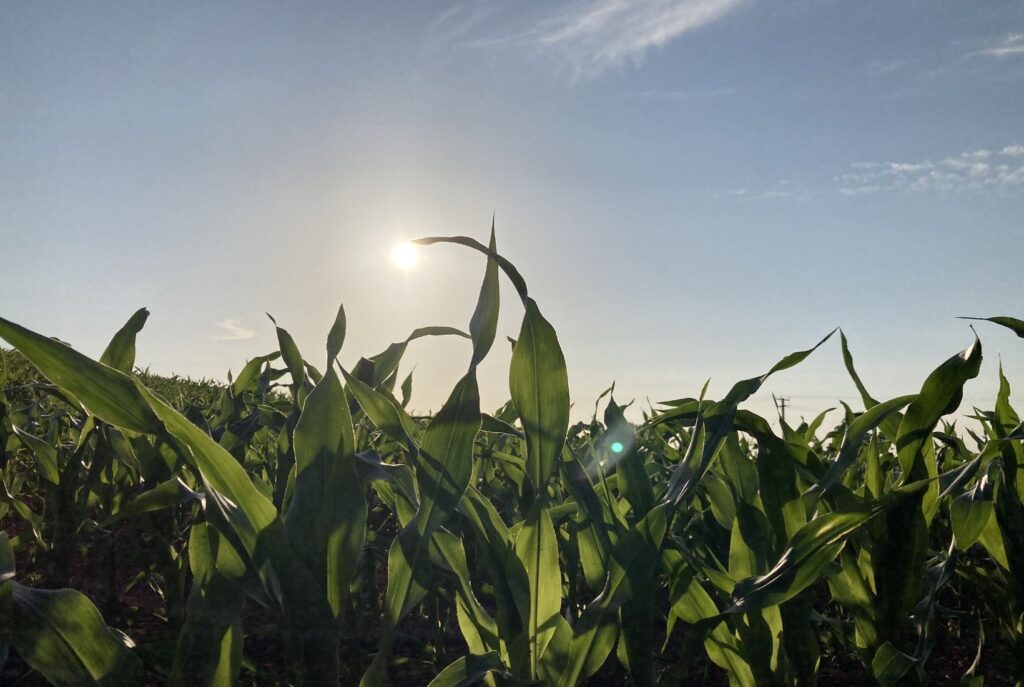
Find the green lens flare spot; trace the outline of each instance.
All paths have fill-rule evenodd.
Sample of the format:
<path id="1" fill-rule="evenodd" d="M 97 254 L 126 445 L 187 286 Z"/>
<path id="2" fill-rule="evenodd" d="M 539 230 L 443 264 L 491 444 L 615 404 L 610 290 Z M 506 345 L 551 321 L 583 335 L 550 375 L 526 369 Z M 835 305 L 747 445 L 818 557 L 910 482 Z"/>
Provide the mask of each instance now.
<path id="1" fill-rule="evenodd" d="M 623 442 L 616 441 L 611 444 L 610 448 L 612 452 L 618 454 L 623 452 L 624 448 Z"/>

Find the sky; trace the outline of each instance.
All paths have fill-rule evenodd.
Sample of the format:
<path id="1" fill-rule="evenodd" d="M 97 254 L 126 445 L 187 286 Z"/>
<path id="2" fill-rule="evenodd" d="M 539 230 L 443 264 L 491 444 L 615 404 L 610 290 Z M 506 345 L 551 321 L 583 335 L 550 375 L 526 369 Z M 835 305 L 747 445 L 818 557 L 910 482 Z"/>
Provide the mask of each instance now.
<path id="1" fill-rule="evenodd" d="M 460 234 L 485 240 L 494 216 L 499 250 L 518 266 L 565 349 L 576 417 L 589 416 L 599 392 L 615 381 L 617 401 L 648 403 L 697 394 L 708 378 L 712 397 L 842 326 L 868 389 L 879 399 L 917 391 L 929 371 L 973 341 L 965 315 L 1024 317 L 1024 8 L 1020 0 L 580 0 L 572 2 L 56 2 L 0 1 L 0 315 L 98 356 L 111 336 L 139 306 L 153 313 L 139 340 L 138 364 L 154 371 L 217 378 L 277 346 L 268 312 L 293 334 L 306 357 L 323 366 L 325 338 L 340 302 L 346 306 L 349 334 L 340 360 L 347 366 L 428 324 L 468 327 L 484 266 L 482 256 L 452 245 L 425 248 L 415 269 L 398 270 L 388 258 L 395 244 L 417 236 Z M 789 414 L 803 416 L 859 398 L 833 338 L 800 366 L 776 376 L 747 407 L 774 416 L 773 393 L 789 399 Z M 404 370 L 415 369 L 413 407 L 436 410 L 470 361 L 469 342 L 448 337 L 411 343 Z M 964 405 L 992 406 L 1000 360 L 1012 385 L 1024 388 L 1024 342 L 994 324 L 978 323 L 986 359 Z M 484 406 L 495 408 L 508 396 L 506 336 L 516 336 L 523 309 L 505 281 L 498 343 L 479 373 Z"/>

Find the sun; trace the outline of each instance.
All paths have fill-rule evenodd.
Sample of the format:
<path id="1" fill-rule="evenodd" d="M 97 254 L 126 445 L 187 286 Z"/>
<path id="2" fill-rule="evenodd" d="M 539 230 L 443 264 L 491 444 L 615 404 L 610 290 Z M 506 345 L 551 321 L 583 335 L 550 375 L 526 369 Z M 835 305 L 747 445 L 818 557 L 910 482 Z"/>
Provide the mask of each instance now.
<path id="1" fill-rule="evenodd" d="M 418 264 L 419 256 L 418 248 L 413 244 L 407 242 L 395 245 L 391 252 L 391 260 L 394 266 L 402 270 L 407 271 L 412 270 Z"/>

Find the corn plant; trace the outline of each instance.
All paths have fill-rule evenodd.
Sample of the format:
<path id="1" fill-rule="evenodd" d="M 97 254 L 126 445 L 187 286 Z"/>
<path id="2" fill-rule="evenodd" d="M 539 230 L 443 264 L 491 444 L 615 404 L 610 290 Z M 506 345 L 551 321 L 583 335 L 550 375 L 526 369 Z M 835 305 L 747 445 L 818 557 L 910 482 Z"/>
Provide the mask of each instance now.
<path id="1" fill-rule="evenodd" d="M 297 685 L 394 684 L 412 667 L 435 687 L 470 684 L 567 686 L 616 680 L 653 687 L 719 674 L 735 686 L 818 684 L 825 664 L 848 659 L 878 685 L 928 684 L 932 656 L 952 627 L 972 638 L 962 682 L 977 686 L 996 664 L 1019 685 L 1024 671 L 1024 500 L 1024 435 L 1003 370 L 994 411 L 973 410 L 971 427 L 949 420 L 962 403 L 964 385 L 981 373 L 982 349 L 979 339 L 935 369 L 916 394 L 878 401 L 860 379 L 844 333 L 838 343 L 864 409 L 843 408 L 836 428 L 824 430 L 828 412 L 795 426 L 759 416 L 743 406 L 770 378 L 800 363 L 835 335 L 784 357 L 765 373 L 737 382 L 718 400 L 702 392 L 639 410 L 617 400 L 613 385 L 597 399 L 591 419 L 573 424 L 568 367 L 556 334 L 517 268 L 498 251 L 493 225 L 487 244 L 462 236 L 421 238 L 418 244 L 467 247 L 484 259 L 484 276 L 467 332 L 449 326 L 425 326 L 347 369 L 339 363 L 348 324 L 341 307 L 316 360 L 304 357 L 292 335 L 271 316 L 278 349 L 252 359 L 222 386 L 160 379 L 135 368 L 136 340 L 149 311 L 136 311 L 96 361 L 61 342 L 0 318 L 0 336 L 18 350 L 0 359 L 0 478 L 0 667 L 12 651 L 23 666 L 54 684 L 138 684 L 144 674 L 159 683 L 229 685 L 248 680 Z M 408 410 L 413 378 L 399 373 L 407 347 L 425 336 L 449 336 L 469 344 L 465 372 L 435 414 L 417 417 Z M 490 413 L 481 408 L 476 374 L 496 342 L 502 276 L 512 284 L 523 311 L 509 369 L 509 402 Z M 135 617 L 124 605 L 144 587 L 160 597 L 161 642 L 136 642 L 118 628 Z M 99 581 L 70 575 L 77 565 L 102 558 Z M 257 665 L 252 648 L 271 642 L 281 655 L 269 665 Z M 1022 321 L 996 316 L 988 320 L 1022 334 Z"/>

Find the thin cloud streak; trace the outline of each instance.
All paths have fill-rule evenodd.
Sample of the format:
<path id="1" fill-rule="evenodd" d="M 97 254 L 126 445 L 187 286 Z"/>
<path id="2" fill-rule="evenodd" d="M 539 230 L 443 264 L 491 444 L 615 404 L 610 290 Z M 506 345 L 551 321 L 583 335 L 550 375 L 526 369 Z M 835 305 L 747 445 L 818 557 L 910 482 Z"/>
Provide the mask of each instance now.
<path id="1" fill-rule="evenodd" d="M 531 14 L 517 28 L 480 36 L 464 44 L 472 48 L 515 47 L 556 59 L 568 66 L 574 80 L 593 80 L 609 70 L 631 64 L 640 65 L 651 50 L 663 47 L 687 33 L 714 23 L 754 0 L 579 0 L 566 7 Z M 481 33 L 481 24 L 491 16 L 474 3 L 462 3 L 441 14 L 430 29 L 433 36 L 445 36 L 451 41 L 468 33 Z"/>
<path id="2" fill-rule="evenodd" d="M 1007 36 L 994 45 L 973 54 L 980 55 L 998 59 L 1016 56 L 1024 56 L 1024 34 L 1019 33 Z"/>
<path id="3" fill-rule="evenodd" d="M 1013 33 L 981 38 L 956 40 L 944 49 L 932 50 L 927 54 L 895 56 L 889 59 L 877 59 L 866 66 L 865 72 L 876 77 L 891 77 L 915 78 L 919 86 L 921 82 L 936 84 L 952 78 L 984 79 L 991 81 L 1017 81 L 1024 77 L 1024 72 L 1020 71 L 1021 62 L 1020 58 L 1024 57 L 1024 33 Z M 917 91 L 908 83 L 910 90 L 904 89 L 904 94 Z"/>
<path id="4" fill-rule="evenodd" d="M 492 17 L 500 12 L 502 8 L 497 4 L 486 3 L 481 0 L 468 0 L 468 1 L 456 3 L 443 12 L 427 25 L 425 31 L 425 39 L 427 48 L 436 48 L 462 42 L 465 37 L 477 31 Z"/>
<path id="5" fill-rule="evenodd" d="M 868 64 L 867 71 L 874 74 L 883 75 L 889 75 L 906 69 L 913 63 L 909 60 L 903 59 L 892 59 L 890 60 L 879 60 Z"/>
<path id="6" fill-rule="evenodd" d="M 946 157 L 936 162 L 931 160 L 915 161 L 858 162 L 848 165 L 850 170 L 835 177 L 832 184 L 824 184 L 808 187 L 792 180 L 780 180 L 772 187 L 761 191 L 739 188 L 730 191 L 733 196 L 751 200 L 806 200 L 836 194 L 849 197 L 857 197 L 885 193 L 973 193 L 999 190 L 1013 193 L 1024 187 L 1024 145 L 1014 144 L 997 150 L 977 149 Z"/>
<path id="7" fill-rule="evenodd" d="M 739 92 L 735 87 L 704 90 L 660 90 L 628 91 L 622 94 L 627 97 L 641 99 L 676 101 L 682 102 L 715 99 L 735 95 Z"/>
<path id="8" fill-rule="evenodd" d="M 240 320 L 236 319 L 227 319 L 215 324 L 222 332 L 208 337 L 216 341 L 236 341 L 250 339 L 255 336 L 255 332 L 243 326 Z"/>
<path id="9" fill-rule="evenodd" d="M 787 179 L 781 179 L 770 189 L 755 192 L 745 188 L 737 188 L 729 192 L 732 196 L 747 200 L 777 200 L 808 201 L 816 195 L 814 191 L 793 180 Z"/>
<path id="10" fill-rule="evenodd" d="M 986 189 L 1019 187 L 1024 184 L 1024 163 L 1017 158 L 1024 157 L 1024 145 L 1009 145 L 996 152 L 986 149 L 968 151 L 933 162 L 929 160 L 910 162 L 864 162 L 851 164 L 852 171 L 841 175 L 835 180 L 839 183 L 839 192 L 844 195 L 855 196 L 886 191 L 962 192 Z"/>
<path id="11" fill-rule="evenodd" d="M 715 22 L 746 4 L 747 0 L 588 0 L 546 20 L 537 32 L 535 43 L 542 48 L 558 51 L 570 64 L 578 78 L 595 78 L 610 68 L 617 68 L 629 62 L 640 64 L 651 49 L 662 47 L 686 33 Z"/>

